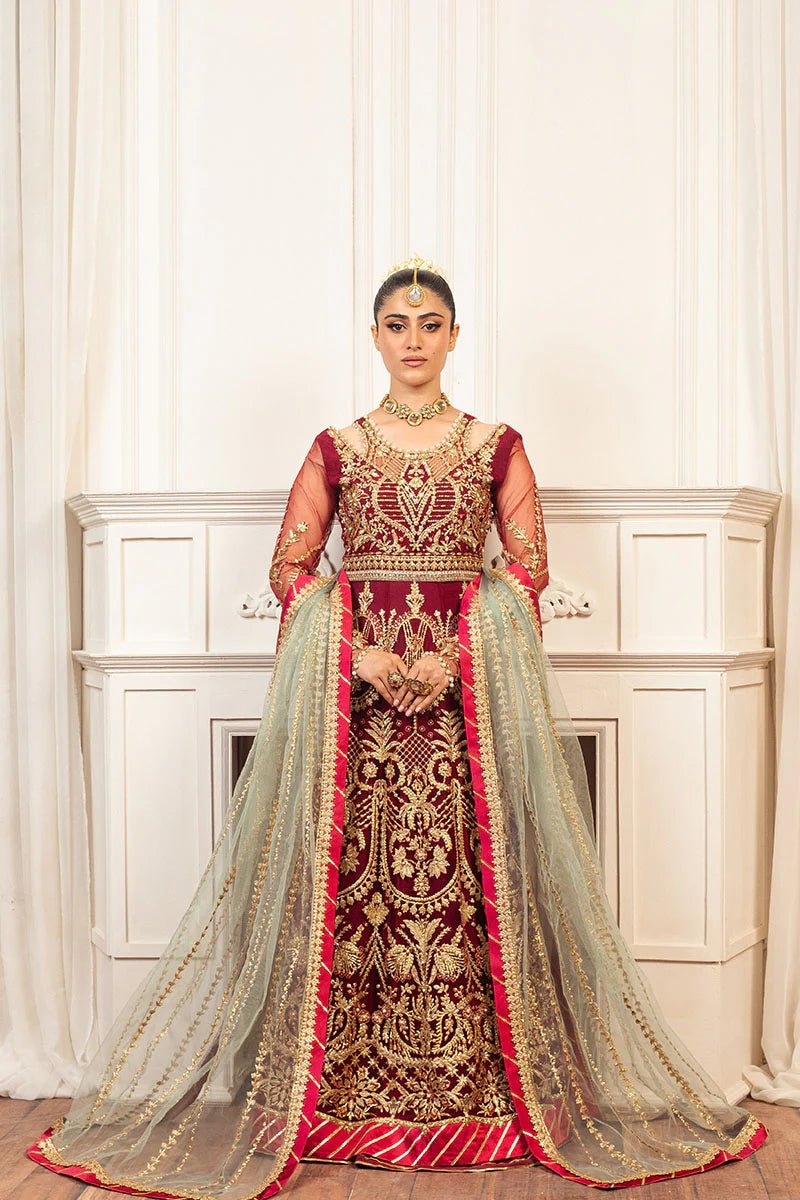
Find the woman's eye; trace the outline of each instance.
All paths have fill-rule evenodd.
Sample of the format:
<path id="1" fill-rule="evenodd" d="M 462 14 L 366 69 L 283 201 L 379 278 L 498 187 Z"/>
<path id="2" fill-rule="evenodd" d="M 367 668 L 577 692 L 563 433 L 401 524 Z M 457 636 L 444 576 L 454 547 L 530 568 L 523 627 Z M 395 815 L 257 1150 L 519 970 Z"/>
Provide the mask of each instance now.
<path id="1" fill-rule="evenodd" d="M 436 322 L 426 322 L 423 328 L 437 330 L 440 326 L 440 324 Z M 390 330 L 402 330 L 405 328 L 400 322 L 394 322 L 389 325 Z"/>

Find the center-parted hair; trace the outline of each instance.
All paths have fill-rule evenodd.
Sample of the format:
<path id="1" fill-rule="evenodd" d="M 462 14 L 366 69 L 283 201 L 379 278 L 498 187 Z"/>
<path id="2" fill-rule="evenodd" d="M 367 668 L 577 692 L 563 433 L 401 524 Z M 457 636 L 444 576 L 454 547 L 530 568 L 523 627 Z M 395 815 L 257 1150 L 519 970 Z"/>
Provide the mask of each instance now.
<path id="1" fill-rule="evenodd" d="M 444 277 L 428 270 L 417 269 L 417 281 L 428 293 L 432 293 L 451 311 L 450 327 L 452 331 L 456 316 L 455 303 L 451 289 Z M 393 273 L 382 283 L 374 299 L 373 312 L 375 325 L 378 326 L 378 312 L 390 296 L 399 288 L 408 288 L 414 282 L 414 268 L 406 268 Z"/>

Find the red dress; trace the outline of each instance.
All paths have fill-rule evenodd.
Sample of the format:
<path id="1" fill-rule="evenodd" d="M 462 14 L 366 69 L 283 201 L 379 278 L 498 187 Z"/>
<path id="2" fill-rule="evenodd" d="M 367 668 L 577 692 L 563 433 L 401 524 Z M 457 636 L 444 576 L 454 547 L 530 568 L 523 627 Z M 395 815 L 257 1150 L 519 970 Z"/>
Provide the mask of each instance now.
<path id="1" fill-rule="evenodd" d="M 534 1162 L 586 1186 L 612 1189 L 702 1172 L 754 1153 L 768 1132 L 749 1110 L 732 1105 L 669 1026 L 619 929 L 605 893 L 578 737 L 556 728 L 537 597 L 548 581 L 546 542 L 536 481 L 519 432 L 501 422 L 478 444 L 471 414 L 461 412 L 439 443 L 419 452 L 398 450 L 368 417 L 358 418 L 358 448 L 331 426 L 317 434 L 294 481 L 268 575 L 282 606 L 275 666 L 259 729 L 197 891 L 167 948 L 127 1004 L 86 1072 L 70 1108 L 26 1152 L 49 1169 L 111 1190 L 172 1200 L 265 1200 L 288 1188 L 300 1159 L 353 1160 L 394 1169 L 489 1169 Z M 458 682 L 423 713 L 403 714 L 352 671 L 352 651 L 363 644 L 394 651 L 409 665 L 432 649 L 457 660 Z M 321 576 L 316 570 L 338 510 L 345 552 L 341 571 Z M 484 550 L 492 519 L 501 538 L 503 564 L 485 567 Z"/>
<path id="2" fill-rule="evenodd" d="M 481 884 L 479 843 L 459 685 L 444 692 L 426 712 L 402 715 L 373 687 L 356 677 L 352 694 L 347 786 L 334 937 L 333 974 L 320 1095 L 304 1158 L 347 1159 L 413 1168 L 467 1167 L 532 1159 L 519 1127 L 498 1040 Z M 473 449 L 470 442 L 471 415 L 462 414 L 435 451 L 415 452 L 392 448 L 367 417 L 357 421 L 366 442 L 359 453 L 333 427 L 318 435 L 309 461 L 324 477 L 330 513 L 338 503 L 345 552 L 343 565 L 353 589 L 353 645 L 368 644 L 399 654 L 409 667 L 427 650 L 457 656 L 458 616 L 464 589 L 483 564 L 483 548 L 494 512 L 529 526 L 529 547 L 501 523 L 508 550 L 532 564 L 540 590 L 548 581 L 544 540 L 519 434 L 503 423 Z M 288 570 L 279 552 L 271 575 L 279 595 Z M 317 564 L 295 547 L 291 558 L 307 572 Z M 324 533 L 302 531 L 320 551 Z M 316 505 L 322 525 L 328 511 Z"/>

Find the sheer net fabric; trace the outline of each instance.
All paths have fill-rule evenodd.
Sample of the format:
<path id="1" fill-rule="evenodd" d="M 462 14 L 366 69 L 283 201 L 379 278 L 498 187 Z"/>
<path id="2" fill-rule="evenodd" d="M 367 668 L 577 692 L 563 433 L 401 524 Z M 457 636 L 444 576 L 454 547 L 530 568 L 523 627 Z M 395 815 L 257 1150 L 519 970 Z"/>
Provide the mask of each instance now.
<path id="1" fill-rule="evenodd" d="M 524 1132 L 538 1159 L 559 1174 L 598 1187 L 627 1186 L 699 1172 L 753 1152 L 766 1137 L 766 1128 L 744 1108 L 732 1105 L 668 1023 L 619 929 L 605 891 L 574 729 L 538 635 L 518 637 L 516 628 L 536 628 L 531 581 L 523 569 L 513 567 L 482 576 L 463 615 L 465 716 L 472 740 L 471 755 L 482 765 L 475 775 L 475 800 L 479 824 L 489 830 L 482 842 L 483 877 L 501 1036 L 508 1073 Z M 561 1114 L 555 1134 L 545 1118 L 547 1106 Z"/>
<path id="2" fill-rule="evenodd" d="M 90 1184 L 142 1195 L 236 1200 L 274 1194 L 297 1164 L 293 1151 L 306 1131 L 303 1116 L 311 1079 L 319 1074 L 327 975 L 322 964 L 330 955 L 332 869 L 340 848 L 340 810 L 343 791 L 341 707 L 346 705 L 349 633 L 346 599 L 332 581 L 285 609 L 282 619 L 281 643 L 257 734 L 237 783 L 213 851 L 189 905 L 166 948 L 122 1010 L 84 1074 L 70 1109 L 28 1152 L 37 1162 Z"/>
<path id="3" fill-rule="evenodd" d="M 547 547 L 540 497 L 535 475 L 525 449 L 522 437 L 518 434 L 510 445 L 507 466 L 495 493 L 494 514 L 497 528 L 502 544 L 502 555 L 507 563 L 518 563 L 525 567 L 538 598 L 549 582 Z"/>
<path id="4" fill-rule="evenodd" d="M 268 574 L 269 584 L 282 604 L 289 586 L 301 573 L 314 574 L 329 536 L 336 510 L 337 498 L 336 490 L 329 482 L 320 440 L 317 436 L 305 456 L 291 488 Z"/>

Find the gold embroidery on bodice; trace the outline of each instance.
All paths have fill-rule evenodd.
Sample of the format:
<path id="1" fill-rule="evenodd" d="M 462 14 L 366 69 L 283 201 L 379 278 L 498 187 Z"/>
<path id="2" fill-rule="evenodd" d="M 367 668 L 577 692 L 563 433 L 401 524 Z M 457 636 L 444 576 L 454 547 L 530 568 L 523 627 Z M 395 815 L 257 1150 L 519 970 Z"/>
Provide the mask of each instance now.
<path id="1" fill-rule="evenodd" d="M 390 445 L 371 421 L 360 417 L 357 422 L 365 439 L 364 450 L 358 450 L 332 426 L 328 430 L 338 448 L 342 466 L 338 509 L 344 547 L 343 565 L 350 579 L 469 579 L 481 569 L 485 542 L 492 520 L 491 484 L 493 454 L 506 425 L 501 423 L 473 450 L 466 445 L 466 434 L 472 421 L 461 412 L 445 439 L 424 451 L 404 450 Z"/>

